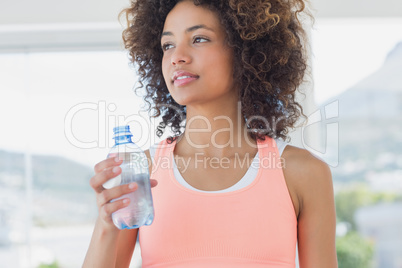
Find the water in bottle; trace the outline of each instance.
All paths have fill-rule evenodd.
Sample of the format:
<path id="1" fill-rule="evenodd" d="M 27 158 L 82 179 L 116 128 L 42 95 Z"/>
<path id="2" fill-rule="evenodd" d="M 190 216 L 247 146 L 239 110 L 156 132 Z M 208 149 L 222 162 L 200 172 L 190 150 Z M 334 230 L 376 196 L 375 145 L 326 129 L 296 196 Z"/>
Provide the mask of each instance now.
<path id="1" fill-rule="evenodd" d="M 107 189 L 124 184 L 128 184 L 135 181 L 138 185 L 137 191 L 124 195 L 119 198 L 112 200 L 111 202 L 124 198 L 129 198 L 130 202 L 128 206 L 117 211 L 112 214 L 112 218 L 115 225 L 120 229 L 133 229 L 145 225 L 149 225 L 153 222 L 154 212 L 149 176 L 148 161 L 146 155 L 137 145 L 133 143 L 131 139 L 132 135 L 128 126 L 121 126 L 113 128 L 115 144 L 107 156 L 109 157 L 118 157 L 124 161 L 120 166 L 122 170 L 120 175 L 107 181 L 103 186 Z"/>

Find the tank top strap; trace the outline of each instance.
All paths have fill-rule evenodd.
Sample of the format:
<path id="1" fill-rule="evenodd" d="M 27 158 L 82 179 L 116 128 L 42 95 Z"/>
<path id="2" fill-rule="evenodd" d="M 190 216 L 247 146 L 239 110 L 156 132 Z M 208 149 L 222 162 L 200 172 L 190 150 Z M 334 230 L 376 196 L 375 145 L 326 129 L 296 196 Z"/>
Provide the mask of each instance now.
<path id="1" fill-rule="evenodd" d="M 266 161 L 268 158 L 273 164 L 273 161 L 275 165 L 280 159 L 280 154 L 278 146 L 274 138 L 269 137 L 265 137 L 265 140 L 258 140 L 257 142 L 259 150 L 258 150 L 261 155 L 260 154 L 260 159 Z"/>

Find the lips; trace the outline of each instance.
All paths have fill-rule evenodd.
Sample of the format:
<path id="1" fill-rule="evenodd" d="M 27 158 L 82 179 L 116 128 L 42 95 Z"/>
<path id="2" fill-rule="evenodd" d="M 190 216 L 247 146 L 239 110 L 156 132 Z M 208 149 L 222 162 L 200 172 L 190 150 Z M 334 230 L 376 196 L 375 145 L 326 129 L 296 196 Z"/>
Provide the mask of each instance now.
<path id="1" fill-rule="evenodd" d="M 173 82 L 176 86 L 179 86 L 184 85 L 193 81 L 199 78 L 199 76 L 189 72 L 185 71 L 175 71 L 172 78 Z"/>

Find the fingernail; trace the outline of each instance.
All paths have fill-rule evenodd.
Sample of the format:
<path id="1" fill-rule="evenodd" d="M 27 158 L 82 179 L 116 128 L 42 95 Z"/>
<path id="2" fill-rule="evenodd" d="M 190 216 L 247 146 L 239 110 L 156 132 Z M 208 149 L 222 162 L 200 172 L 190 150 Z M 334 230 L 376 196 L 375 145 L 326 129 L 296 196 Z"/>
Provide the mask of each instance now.
<path id="1" fill-rule="evenodd" d="M 130 183 L 129 185 L 129 189 L 134 189 L 136 185 L 136 183 Z"/>
<path id="2" fill-rule="evenodd" d="M 114 167 L 112 170 L 113 173 L 118 173 L 120 171 L 120 167 Z"/>
<path id="3" fill-rule="evenodd" d="M 116 157 L 114 158 L 115 162 L 120 162 L 120 161 L 119 157 Z"/>
<path id="4" fill-rule="evenodd" d="M 126 198 L 127 199 L 123 199 L 123 203 L 125 204 L 129 203 L 130 200 Z"/>

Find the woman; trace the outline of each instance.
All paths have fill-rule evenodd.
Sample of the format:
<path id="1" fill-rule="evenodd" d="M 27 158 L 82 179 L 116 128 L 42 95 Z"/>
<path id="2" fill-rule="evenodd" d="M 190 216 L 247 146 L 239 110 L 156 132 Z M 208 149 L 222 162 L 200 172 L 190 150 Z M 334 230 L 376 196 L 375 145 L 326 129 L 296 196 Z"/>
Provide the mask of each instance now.
<path id="1" fill-rule="evenodd" d="M 125 185 L 106 190 L 102 187 L 103 183 L 121 173 L 119 160 L 107 159 L 95 165 L 95 175 L 90 182 L 96 193 L 99 215 L 83 267 L 129 267 L 138 233 L 144 267 L 295 267 L 296 241 L 298 246 L 300 268 L 337 267 L 335 244 L 335 215 L 331 174 L 327 165 L 303 149 L 288 145 L 283 140 L 302 112 L 300 105 L 295 100 L 295 93 L 303 79 L 306 67 L 306 61 L 302 44 L 303 31 L 296 15 L 304 9 L 303 1 L 224 0 L 220 1 L 173 1 L 141 0 L 133 1 L 131 7 L 125 10 L 129 24 L 124 33 L 124 40 L 134 63 L 138 64 L 140 80 L 147 91 L 146 98 L 162 121 L 158 128 L 159 137 L 168 125 L 176 135 L 163 141 L 146 152 L 152 164 L 150 168 L 155 211 L 154 224 L 137 229 L 119 231 L 111 222 L 111 213 L 127 205 L 128 200 L 110 201 L 122 195 L 137 190 L 137 184 Z M 163 160 L 167 160 L 169 165 L 163 165 Z"/>

